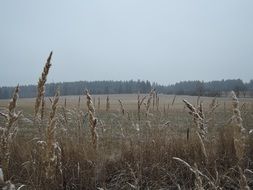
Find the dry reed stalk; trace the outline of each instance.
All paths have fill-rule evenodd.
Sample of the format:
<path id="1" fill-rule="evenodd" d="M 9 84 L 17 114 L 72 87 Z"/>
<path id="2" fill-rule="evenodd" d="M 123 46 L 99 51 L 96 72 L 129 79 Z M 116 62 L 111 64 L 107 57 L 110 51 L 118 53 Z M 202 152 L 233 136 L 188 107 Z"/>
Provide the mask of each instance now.
<path id="1" fill-rule="evenodd" d="M 109 96 L 107 96 L 106 101 L 106 112 L 108 112 L 110 108 L 110 103 Z"/>
<path id="2" fill-rule="evenodd" d="M 194 162 L 194 166 L 192 166 L 185 161 L 179 158 L 175 157 L 173 157 L 173 159 L 178 161 L 185 165 L 190 171 L 194 173 L 195 177 L 194 186 L 195 184 L 195 189 L 198 190 L 204 190 L 203 184 L 202 182 L 202 178 L 200 177 L 204 177 L 208 179 L 209 181 L 210 179 L 208 177 L 198 170 L 197 164 L 195 163 Z"/>
<path id="3" fill-rule="evenodd" d="M 212 180 L 206 175 L 204 174 L 200 171 L 199 170 L 196 163 L 194 163 L 194 166 L 192 166 L 185 161 L 179 158 L 175 157 L 173 157 L 173 159 L 180 162 L 187 167 L 190 171 L 194 173 L 195 177 L 195 182 L 194 180 L 195 188 L 193 189 L 200 190 L 204 190 L 203 181 L 202 183 L 202 178 L 205 178 L 208 182 L 208 183 L 211 187 L 211 189 L 220 189 L 220 188 L 216 182 Z"/>
<path id="4" fill-rule="evenodd" d="M 41 121 L 43 121 L 45 112 L 45 99 L 44 94 L 43 94 L 41 102 L 41 111 L 40 109 L 41 113 Z"/>
<path id="5" fill-rule="evenodd" d="M 140 94 L 138 92 L 137 103 L 137 109 L 138 117 L 138 121 L 140 121 L 140 118 L 141 106 L 146 98 L 146 96 L 145 96 L 142 98 L 140 98 Z"/>
<path id="6" fill-rule="evenodd" d="M 200 102 L 198 110 L 198 112 L 200 116 L 204 121 L 205 117 L 203 106 L 203 102 Z"/>
<path id="7" fill-rule="evenodd" d="M 167 114 L 166 111 L 166 105 L 164 103 L 163 110 L 164 116 L 168 115 Z"/>
<path id="8" fill-rule="evenodd" d="M 89 117 L 89 122 L 91 131 L 92 139 L 93 148 L 96 150 L 97 149 L 98 139 L 98 135 L 96 129 L 97 120 L 96 119 L 90 110 L 88 111 Z"/>
<path id="9" fill-rule="evenodd" d="M 78 98 L 78 102 L 77 109 L 80 110 L 81 99 L 80 95 Z"/>
<path id="10" fill-rule="evenodd" d="M 9 103 L 8 109 L 8 113 L 7 114 L 3 113 L 0 114 L 1 116 L 5 117 L 6 121 L 5 126 L 2 130 L 1 133 L 1 139 L 0 150 L 1 150 L 0 154 L 2 167 L 5 179 L 4 180 L 8 179 L 9 177 L 9 171 L 10 151 L 10 147 L 15 136 L 16 132 L 16 128 L 15 124 L 21 114 L 21 112 L 17 112 L 16 114 L 16 108 L 19 90 L 19 86 L 17 86 L 14 91 L 12 98 Z"/>
<path id="11" fill-rule="evenodd" d="M 244 126 L 243 128 L 241 113 L 239 107 L 239 101 L 234 91 L 232 91 L 231 94 L 232 98 L 233 114 L 232 118 L 231 119 L 232 124 L 233 124 L 241 130 L 241 132 L 246 130 L 244 128 Z"/>
<path id="12" fill-rule="evenodd" d="M 68 125 L 67 111 L 67 100 L 65 97 L 64 101 L 63 112 L 64 121 L 66 126 Z"/>
<path id="13" fill-rule="evenodd" d="M 247 109 L 247 104 L 244 102 L 241 106 L 239 110 L 242 112 L 242 111 Z"/>
<path id="14" fill-rule="evenodd" d="M 244 102 L 241 106 L 240 108 L 241 114 L 242 115 L 244 116 L 248 114 L 248 107 L 247 109 L 248 105 L 247 107 L 248 104 Z"/>
<path id="15" fill-rule="evenodd" d="M 192 115 L 194 123 L 195 123 L 199 131 L 200 134 L 203 139 L 207 132 L 205 125 L 204 117 L 203 119 L 201 116 L 201 115 L 204 116 L 204 114 L 202 113 L 200 114 L 198 110 L 191 104 L 186 100 L 184 99 L 183 101 L 187 107 L 190 111 L 189 114 Z M 203 111 L 203 108 L 200 109 Z"/>
<path id="16" fill-rule="evenodd" d="M 187 133 L 186 137 L 187 135 L 187 142 L 189 140 L 190 134 L 190 130 L 188 126 L 187 130 L 186 134 Z"/>
<path id="17" fill-rule="evenodd" d="M 224 113 L 226 113 L 226 109 L 227 111 L 226 106 L 226 102 L 225 101 L 223 105 L 223 109 Z"/>
<path id="18" fill-rule="evenodd" d="M 216 99 L 216 98 L 217 97 L 213 98 L 212 102 L 210 103 L 209 108 L 208 115 L 213 114 L 211 113 L 215 113 L 214 112 L 218 107 L 220 105 Z"/>
<path id="19" fill-rule="evenodd" d="M 199 140 L 200 148 L 201 146 L 201 151 L 204 156 L 205 162 L 206 164 L 208 162 L 208 158 L 205 146 L 200 134 L 197 132 L 196 133 Z"/>
<path id="20" fill-rule="evenodd" d="M 243 160 L 245 153 L 245 138 L 244 134 L 245 130 L 243 126 L 242 121 L 241 113 L 239 107 L 239 101 L 234 91 L 231 92 L 232 100 L 232 106 L 233 114 L 229 122 L 232 126 L 233 127 L 228 129 L 231 130 L 233 137 L 232 135 L 233 141 L 233 145 L 235 150 L 236 156 L 237 157 L 239 162 Z"/>
<path id="21" fill-rule="evenodd" d="M 64 102 L 64 108 L 67 109 L 67 99 L 65 97 Z"/>
<path id="22" fill-rule="evenodd" d="M 170 103 L 168 103 L 167 108 L 167 112 L 169 112 L 170 107 Z"/>
<path id="23" fill-rule="evenodd" d="M 93 103 L 92 98 L 87 89 L 85 92 L 87 100 L 87 106 L 89 111 L 94 115 L 95 115 L 95 108 Z"/>
<path id="24" fill-rule="evenodd" d="M 148 97 L 146 104 L 145 102 L 146 110 L 146 117 L 150 115 L 149 111 L 150 111 L 151 100 L 152 100 L 154 93 L 155 95 L 155 91 L 156 90 L 152 89 L 149 94 L 149 99 Z"/>
<path id="25" fill-rule="evenodd" d="M 47 179 L 53 179 L 55 176 L 57 162 L 59 159 L 60 155 L 56 153 L 61 151 L 58 145 L 57 144 L 55 137 L 56 123 L 57 119 L 56 115 L 57 105 L 59 100 L 59 96 L 60 96 L 59 90 L 57 90 L 53 100 L 52 101 L 51 110 L 50 112 L 48 124 L 46 130 L 46 145 L 45 164 L 45 174 Z"/>
<path id="26" fill-rule="evenodd" d="M 159 101 L 160 99 L 158 95 L 156 95 L 156 110 L 159 111 Z"/>
<path id="27" fill-rule="evenodd" d="M 126 110 L 127 116 L 127 118 L 130 122 L 131 120 L 130 113 L 127 111 Z"/>
<path id="28" fill-rule="evenodd" d="M 195 162 L 193 167 L 192 167 L 195 172 L 194 171 L 195 177 L 195 182 L 194 180 L 195 189 L 198 190 L 204 190 L 203 184 L 200 173 L 202 172 L 199 172 L 198 168 L 196 163 Z"/>
<path id="29" fill-rule="evenodd" d="M 98 111 L 100 111 L 100 97 L 98 97 Z"/>
<path id="30" fill-rule="evenodd" d="M 153 98 L 152 97 L 153 101 L 153 105 L 152 103 L 153 107 L 153 112 L 154 110 L 156 97 L 155 89 L 154 89 L 152 94 Z"/>
<path id="31" fill-rule="evenodd" d="M 38 116 L 39 109 L 41 104 L 42 104 L 42 99 L 45 93 L 45 85 L 47 78 L 47 76 L 49 72 L 49 70 L 51 66 L 51 61 L 52 53 L 54 52 L 50 52 L 50 54 L 44 67 L 41 77 L 39 79 L 37 87 L 37 95 L 35 103 L 35 109 L 34 118 L 36 119 Z"/>
<path id="32" fill-rule="evenodd" d="M 120 99 L 118 100 L 120 105 L 120 110 L 123 116 L 124 116 L 125 112 L 125 111 L 122 101 Z"/>
<path id="33" fill-rule="evenodd" d="M 240 166 L 238 166 L 240 177 L 240 181 L 239 182 L 240 186 L 240 190 L 250 190 L 250 186 L 249 188 L 247 180 L 246 176 L 245 176 L 243 171 Z"/>
<path id="34" fill-rule="evenodd" d="M 173 106 L 175 102 L 176 98 L 176 96 L 175 94 L 171 105 Z"/>
<path id="35" fill-rule="evenodd" d="M 216 99 L 218 98 L 214 97 L 211 102 L 209 106 L 209 110 L 210 109 L 216 105 L 217 100 Z"/>
<path id="36" fill-rule="evenodd" d="M 87 89 L 85 93 L 86 93 L 87 103 L 89 119 L 89 124 L 91 132 L 92 137 L 92 141 L 93 147 L 96 151 L 97 148 L 98 142 L 98 134 L 96 129 L 97 119 L 95 117 L 95 110 L 92 100 L 91 96 L 88 91 Z"/>
<path id="37" fill-rule="evenodd" d="M 81 109 L 81 96 L 78 97 L 77 108 L 76 113 L 77 117 L 77 121 L 78 131 L 76 133 L 78 140 L 78 141 L 80 145 L 81 137 L 81 129 L 83 125 L 83 120 L 84 122 L 83 117 L 83 111 Z"/>

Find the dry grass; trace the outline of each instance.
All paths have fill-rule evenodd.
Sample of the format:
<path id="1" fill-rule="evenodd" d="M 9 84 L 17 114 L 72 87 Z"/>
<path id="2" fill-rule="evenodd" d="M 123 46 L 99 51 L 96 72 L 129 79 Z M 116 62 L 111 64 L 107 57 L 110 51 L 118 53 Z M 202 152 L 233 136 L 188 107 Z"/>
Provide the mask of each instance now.
<path id="1" fill-rule="evenodd" d="M 95 117 L 95 110 L 92 100 L 91 96 L 87 90 L 86 91 L 87 103 L 88 111 L 89 121 L 89 125 L 91 130 L 92 140 L 93 147 L 96 151 L 97 148 L 98 142 L 98 134 L 96 128 L 97 123 L 97 119 Z"/>
<path id="2" fill-rule="evenodd" d="M 42 107 L 43 91 L 44 82 L 39 82 L 39 98 L 33 99 L 22 99 L 17 106 L 18 86 L 15 91 L 11 102 L 0 101 L 1 105 L 7 106 L 6 112 L 1 113 L 0 124 L 3 128 L 1 138 L 1 165 L 4 176 L 0 174 L 0 183 L 6 187 L 14 184 L 22 189 L 113 189 L 121 190 L 130 189 L 246 189 L 253 188 L 253 164 L 252 160 L 253 146 L 253 135 L 248 132 L 252 129 L 253 109 L 251 99 L 238 99 L 232 92 L 232 98 L 219 98 L 213 99 L 204 97 L 170 96 L 152 92 L 148 95 L 110 95 L 110 101 L 107 95 L 92 96 L 86 91 L 85 96 L 77 97 L 60 97 L 58 91 L 53 99 L 45 98 L 44 110 L 41 118 L 36 124 L 32 122 L 34 115 L 39 116 L 38 107 Z M 35 125 L 41 125 L 41 133 L 38 135 Z M 19 112 L 15 112 L 16 108 L 23 110 L 23 117 Z M 44 69 L 41 80 L 49 72 Z M 189 103 L 197 101 L 197 105 Z M 97 105 L 92 101 L 97 99 Z M 153 109 L 150 108 L 153 99 Z M 164 107 L 162 113 L 160 104 Z M 190 116 L 187 112 L 186 108 L 190 111 Z M 46 63 L 50 63 L 51 57 Z M 238 105 L 243 102 L 243 106 Z"/>
<path id="3" fill-rule="evenodd" d="M 15 109 L 16 109 L 17 100 L 18 98 L 19 86 L 17 86 L 14 91 L 13 96 L 10 102 L 9 103 L 8 110 L 6 114 L 4 113 L 0 113 L 0 115 L 4 117 L 6 121 L 5 125 L 6 126 L 1 129 L 1 145 L 0 143 L 1 153 L 0 155 L 2 168 L 4 174 L 4 178 L 5 180 L 9 178 L 9 171 L 10 153 L 10 147 L 14 138 L 15 134 L 16 136 L 16 131 L 17 127 L 15 124 L 21 114 L 21 112 L 16 113 Z"/>
<path id="4" fill-rule="evenodd" d="M 45 85 L 47 78 L 48 72 L 49 74 L 49 70 L 51 66 L 51 62 L 52 52 L 51 52 L 44 67 L 43 71 L 40 78 L 39 79 L 37 89 L 37 96 L 36 98 L 34 111 L 35 119 L 38 115 L 39 109 L 41 105 L 42 103 L 43 105 L 43 101 L 45 93 Z"/>

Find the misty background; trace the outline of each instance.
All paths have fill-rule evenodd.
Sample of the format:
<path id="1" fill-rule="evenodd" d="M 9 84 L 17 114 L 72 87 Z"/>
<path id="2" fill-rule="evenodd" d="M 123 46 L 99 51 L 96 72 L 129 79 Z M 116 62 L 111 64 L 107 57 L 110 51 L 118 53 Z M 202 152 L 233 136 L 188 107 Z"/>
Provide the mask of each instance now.
<path id="1" fill-rule="evenodd" d="M 199 80 L 203 81 L 240 78 L 247 83 L 252 78 L 253 60 L 253 1 L 223 0 L 202 1 L 198 0 L 189 1 L 177 0 L 172 1 L 166 0 L 101 0 L 91 1 L 75 0 L 71 1 L 63 0 L 52 1 L 48 0 L 41 1 L 21 0 L 0 1 L 0 86 L 36 84 L 41 73 L 45 62 L 51 50 L 53 50 L 52 68 L 49 73 L 48 82 L 75 81 L 84 80 L 88 81 L 99 80 L 147 80 L 165 85 L 186 80 Z"/>

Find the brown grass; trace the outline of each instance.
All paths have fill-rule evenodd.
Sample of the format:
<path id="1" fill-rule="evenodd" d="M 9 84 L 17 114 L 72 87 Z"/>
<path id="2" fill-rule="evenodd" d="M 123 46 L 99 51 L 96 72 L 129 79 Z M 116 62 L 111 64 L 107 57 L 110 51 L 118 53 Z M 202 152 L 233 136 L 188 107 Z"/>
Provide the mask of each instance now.
<path id="1" fill-rule="evenodd" d="M 38 135 L 32 121 L 33 103 L 38 106 L 38 99 L 23 99 L 17 107 L 18 88 L 17 87 L 6 111 L 2 113 L 0 123 L 4 129 L 1 138 L 1 142 L 8 142 L 8 149 L 1 145 L 1 166 L 4 176 L 4 185 L 10 185 L 10 180 L 18 187 L 24 184 L 26 189 L 115 189 L 119 190 L 132 189 L 253 189 L 253 164 L 252 160 L 253 146 L 253 135 L 248 133 L 253 127 L 252 121 L 253 117 L 252 100 L 244 100 L 245 106 L 239 107 L 240 100 L 234 96 L 230 99 L 217 98 L 212 103 L 212 99 L 203 97 L 192 97 L 170 96 L 160 94 L 156 96 L 143 94 L 133 95 L 110 95 L 110 100 L 101 102 L 100 109 L 100 99 L 106 99 L 106 95 L 93 96 L 93 98 L 99 98 L 97 103 L 98 107 L 96 111 L 90 93 L 86 92 L 86 104 L 79 98 L 67 97 L 59 99 L 58 91 L 50 104 L 46 98 L 44 120 L 49 122 L 42 125 L 41 135 Z M 164 114 L 160 112 L 160 105 L 167 105 L 169 98 L 172 99 L 170 110 L 164 108 Z M 18 107 L 24 110 L 23 117 L 14 110 Z M 217 100 L 222 105 L 226 101 L 226 109 L 218 107 Z M 152 116 L 149 114 L 152 98 L 153 104 Z M 187 115 L 184 105 L 189 109 L 191 115 Z M 204 139 L 201 132 L 203 125 L 205 130 Z M 14 135 L 9 136 L 12 132 L 4 134 L 10 128 Z M 1 101 L 1 105 L 8 105 L 5 101 Z M 199 102 L 196 106 L 189 102 Z M 20 129 L 16 135 L 17 125 Z M 42 86 L 46 83 L 42 83 L 37 86 Z M 110 107 L 106 106 L 109 101 Z M 62 105 L 61 109 L 56 109 Z"/>

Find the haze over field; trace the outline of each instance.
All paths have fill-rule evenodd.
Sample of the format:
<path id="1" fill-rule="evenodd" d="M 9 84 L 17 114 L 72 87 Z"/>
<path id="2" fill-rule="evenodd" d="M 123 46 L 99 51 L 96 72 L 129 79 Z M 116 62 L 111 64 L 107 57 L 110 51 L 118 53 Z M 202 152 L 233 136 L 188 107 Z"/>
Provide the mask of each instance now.
<path id="1" fill-rule="evenodd" d="M 0 86 L 22 84 L 36 84 L 45 61 L 50 51 L 54 51 L 53 60 L 48 82 L 87 80 L 120 80 L 141 79 L 153 81 L 163 84 L 172 83 L 183 80 L 216 80 L 231 78 L 240 78 L 247 82 L 251 79 L 253 66 L 253 21 L 253 1 L 249 0 L 241 1 L 231 0 L 197 1 L 177 0 L 173 1 L 161 0 L 157 1 L 143 0 L 126 0 L 120 1 L 116 0 L 100 1 L 69 1 L 65 0 L 51 1 L 47 0 L 41 1 L 26 0 L 20 1 L 0 1 L 0 20 L 1 24 L 0 37 Z"/>

